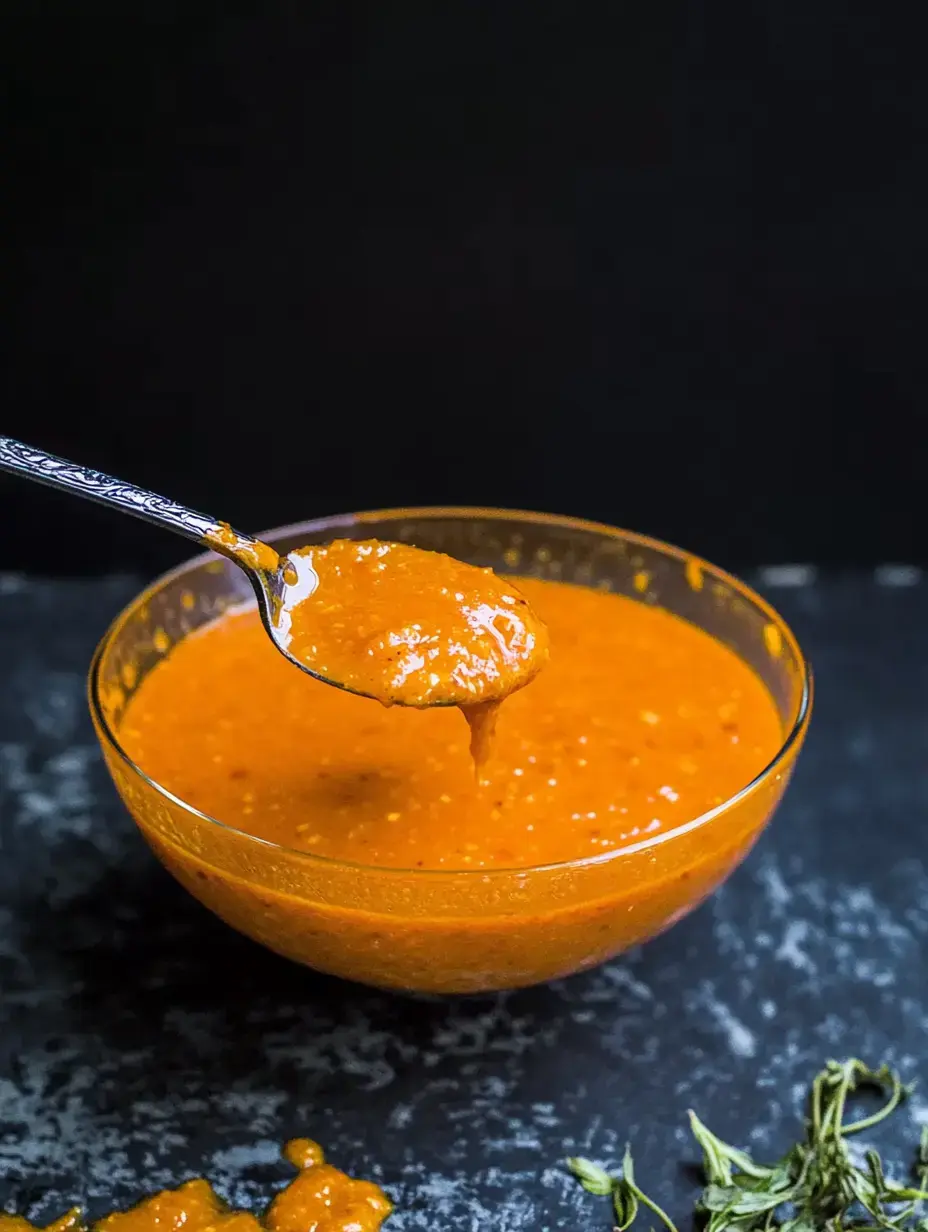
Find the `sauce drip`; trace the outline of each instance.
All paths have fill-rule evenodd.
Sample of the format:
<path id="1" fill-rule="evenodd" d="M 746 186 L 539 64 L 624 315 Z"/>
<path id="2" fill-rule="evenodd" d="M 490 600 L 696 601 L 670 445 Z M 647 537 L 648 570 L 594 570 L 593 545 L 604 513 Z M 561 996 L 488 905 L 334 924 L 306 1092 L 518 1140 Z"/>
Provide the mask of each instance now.
<path id="1" fill-rule="evenodd" d="M 149 1197 L 128 1211 L 112 1213 L 92 1225 L 93 1232 L 192 1232 L 377 1232 L 393 1207 L 381 1189 L 371 1182 L 355 1180 L 325 1162 L 321 1147 L 307 1139 L 296 1139 L 286 1144 L 283 1155 L 300 1170 L 298 1176 L 274 1198 L 262 1220 L 250 1212 L 229 1210 L 205 1179 L 197 1179 Z M 45 1232 L 86 1232 L 87 1226 L 76 1208 L 46 1227 Z M 0 1232 L 37 1232 L 35 1226 L 22 1217 L 0 1213 Z"/>
<path id="2" fill-rule="evenodd" d="M 488 758 L 500 701 L 532 680 L 548 658 L 547 631 L 517 587 L 485 568 L 478 568 L 442 554 L 392 542 L 337 540 L 327 546 L 310 546 L 291 552 L 286 560 L 291 572 L 276 623 L 288 652 L 320 676 L 384 704 L 420 708 L 453 705 L 460 708 L 471 729 L 471 751 L 477 773 Z"/>

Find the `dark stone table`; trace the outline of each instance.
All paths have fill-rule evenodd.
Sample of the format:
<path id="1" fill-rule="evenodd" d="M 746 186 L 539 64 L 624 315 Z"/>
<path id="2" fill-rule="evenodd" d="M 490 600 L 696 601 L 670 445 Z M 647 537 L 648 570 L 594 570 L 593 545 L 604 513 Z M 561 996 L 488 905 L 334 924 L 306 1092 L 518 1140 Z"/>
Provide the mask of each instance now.
<path id="1" fill-rule="evenodd" d="M 928 584 L 913 570 L 887 568 L 872 574 L 814 580 L 805 570 L 767 571 L 763 581 L 800 636 L 817 667 L 818 701 L 810 738 L 784 807 L 748 862 L 715 898 L 671 933 L 601 969 L 545 988 L 466 1001 L 416 1002 L 341 984 L 279 960 L 224 927 L 181 891 L 151 856 L 110 788 L 85 711 L 83 673 L 99 633 L 135 587 L 131 578 L 84 582 L 0 581 L 0 1203 L 46 1220 L 77 1200 L 93 1214 L 204 1171 L 233 1203 L 257 1204 L 290 1173 L 277 1159 L 281 1140 L 301 1132 L 320 1138 L 338 1166 L 381 1180 L 399 1205 L 392 1229 L 608 1230 L 608 1206 L 571 1183 L 559 1163 L 571 1151 L 614 1163 L 628 1138 L 635 1147 L 640 1178 L 673 1213 L 685 1218 L 695 1190 L 683 1110 L 692 1104 L 718 1132 L 765 1152 L 786 1145 L 795 1129 L 805 1084 L 827 1055 L 891 1059 L 911 1077 L 928 1065 Z M 928 1095 L 916 1096 L 880 1145 L 900 1165 L 928 1115 Z"/>

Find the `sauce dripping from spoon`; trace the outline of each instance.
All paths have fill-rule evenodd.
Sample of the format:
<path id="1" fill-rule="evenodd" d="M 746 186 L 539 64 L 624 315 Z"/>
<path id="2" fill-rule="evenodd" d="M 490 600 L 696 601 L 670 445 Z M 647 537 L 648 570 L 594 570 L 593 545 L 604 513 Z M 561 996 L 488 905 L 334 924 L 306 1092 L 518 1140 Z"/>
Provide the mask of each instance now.
<path id="1" fill-rule="evenodd" d="M 213 548 L 244 571 L 252 584 L 263 626 L 280 652 L 297 666 L 330 685 L 379 700 L 385 705 L 423 707 L 457 705 L 471 726 L 471 748 L 477 772 L 487 758 L 500 701 L 532 680 L 548 656 L 546 628 L 517 589 L 491 572 L 411 545 L 370 540 L 337 540 L 326 547 L 306 546 L 281 558 L 273 547 L 233 529 L 230 525 L 147 490 L 0 435 L 0 468 L 136 516 Z"/>
<path id="2" fill-rule="evenodd" d="M 548 658 L 547 628 L 515 585 L 488 569 L 466 564 L 452 557 L 403 544 L 372 540 L 337 540 L 324 547 L 310 546 L 292 551 L 286 559 L 293 580 L 285 587 L 275 620 L 275 633 L 286 652 L 314 674 L 390 706 L 458 706 L 471 728 L 471 750 L 478 773 L 489 753 L 501 701 L 533 680 Z"/>

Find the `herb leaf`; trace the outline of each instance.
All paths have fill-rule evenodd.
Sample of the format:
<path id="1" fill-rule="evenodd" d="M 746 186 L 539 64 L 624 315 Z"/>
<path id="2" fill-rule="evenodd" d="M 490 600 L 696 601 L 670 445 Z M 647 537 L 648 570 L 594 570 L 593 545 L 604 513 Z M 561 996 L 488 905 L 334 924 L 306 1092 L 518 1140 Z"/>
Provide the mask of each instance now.
<path id="1" fill-rule="evenodd" d="M 601 1196 L 611 1194 L 613 1186 L 613 1178 L 603 1169 L 589 1160 L 579 1157 L 572 1157 L 567 1159 L 567 1166 L 571 1172 L 588 1192 Z"/>
<path id="2" fill-rule="evenodd" d="M 623 1175 L 615 1184 L 613 1194 L 613 1205 L 617 1221 L 616 1232 L 627 1232 L 637 1216 L 639 1208 L 639 1202 L 636 1190 L 627 1182 L 627 1176 Z"/>
<path id="3" fill-rule="evenodd" d="M 830 1059 L 811 1082 L 804 1135 L 783 1158 L 769 1165 L 755 1162 L 751 1155 L 719 1138 L 690 1110 L 689 1121 L 694 1140 L 701 1150 L 706 1185 L 695 1206 L 698 1232 L 928 1232 L 928 1126 L 923 1127 L 913 1169 L 914 1185 L 887 1178 L 881 1157 L 874 1149 L 865 1150 L 862 1163 L 849 1152 L 847 1137 L 875 1128 L 895 1112 L 911 1091 L 886 1064 L 874 1069 L 857 1058 L 838 1062 Z M 628 1232 L 642 1206 L 655 1215 L 669 1232 L 678 1232 L 669 1216 L 636 1182 L 632 1155 L 627 1147 L 620 1176 L 615 1177 L 586 1160 L 571 1159 L 567 1164 L 588 1191 L 611 1196 L 620 1232 Z M 872 1114 L 853 1120 L 847 1117 L 848 1102 L 864 1090 L 876 1091 L 884 1100 Z"/>
<path id="4" fill-rule="evenodd" d="M 626 1210 L 631 1206 L 631 1200 L 634 1200 L 635 1212 L 639 1203 L 649 1209 L 653 1214 L 657 1216 L 669 1232 L 677 1232 L 676 1226 L 667 1214 L 655 1201 L 645 1194 L 635 1182 L 633 1161 L 630 1149 L 627 1145 L 623 1161 L 623 1176 L 620 1182 L 625 1188 L 629 1196 L 626 1200 Z M 621 1228 L 618 1232 L 625 1232 Z"/>
<path id="5" fill-rule="evenodd" d="M 617 1221 L 616 1232 L 627 1232 L 637 1217 L 640 1206 L 644 1206 L 657 1216 L 669 1232 L 678 1232 L 672 1221 L 657 1203 L 643 1192 L 635 1181 L 633 1160 L 630 1149 L 626 1147 L 622 1167 L 622 1175 L 615 1178 L 598 1165 L 584 1158 L 572 1157 L 566 1161 L 568 1168 L 588 1192 L 602 1196 L 611 1195 Z"/>
<path id="6" fill-rule="evenodd" d="M 754 1164 L 749 1155 L 724 1142 L 711 1132 L 699 1119 L 691 1109 L 689 1115 L 691 1130 L 704 1152 L 704 1165 L 707 1177 L 712 1182 L 723 1184 L 731 1184 L 731 1164 L 747 1175 L 759 1179 L 767 1179 L 774 1173 L 774 1168 Z"/>

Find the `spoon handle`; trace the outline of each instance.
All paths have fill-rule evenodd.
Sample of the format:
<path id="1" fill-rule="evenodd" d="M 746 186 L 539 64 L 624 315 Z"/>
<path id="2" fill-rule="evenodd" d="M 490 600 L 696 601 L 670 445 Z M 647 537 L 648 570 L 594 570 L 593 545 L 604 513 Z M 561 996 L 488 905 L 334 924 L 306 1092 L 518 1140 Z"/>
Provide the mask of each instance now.
<path id="1" fill-rule="evenodd" d="M 83 497 L 173 531 L 243 563 L 240 553 L 259 546 L 254 538 L 230 530 L 226 524 L 155 493 L 98 471 L 55 456 L 9 437 L 0 436 L 0 469 L 23 476 L 45 485 Z"/>

